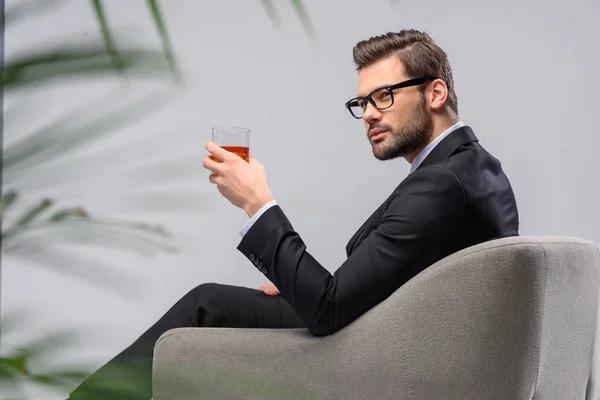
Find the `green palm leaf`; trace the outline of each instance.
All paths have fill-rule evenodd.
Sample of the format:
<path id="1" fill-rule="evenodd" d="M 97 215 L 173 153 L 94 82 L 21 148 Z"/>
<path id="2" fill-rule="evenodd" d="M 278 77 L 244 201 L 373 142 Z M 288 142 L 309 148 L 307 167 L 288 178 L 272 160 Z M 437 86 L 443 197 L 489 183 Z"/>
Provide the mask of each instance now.
<path id="1" fill-rule="evenodd" d="M 315 38 L 315 31 L 311 20 L 304 4 L 301 0 L 291 0 L 296 13 L 303 25 L 305 30 L 311 38 Z"/>
<path id="2" fill-rule="evenodd" d="M 112 55 L 103 47 L 93 42 L 89 42 L 52 50 L 47 50 L 33 54 L 22 56 L 15 60 L 7 60 L 2 74 L 1 83 L 4 90 L 18 88 L 27 85 L 61 77 L 68 77 L 72 79 L 78 76 L 86 77 L 109 73 L 113 73 L 115 68 Z M 122 51 L 120 55 L 121 62 L 120 67 L 124 70 L 134 70 L 139 73 L 162 73 L 169 72 L 169 67 L 161 53 L 153 50 L 132 49 Z"/>
<path id="3" fill-rule="evenodd" d="M 269 17 L 277 27 L 280 25 L 280 19 L 275 6 L 274 5 L 272 0 L 260 0 L 262 4 L 262 5 Z"/>
<path id="4" fill-rule="evenodd" d="M 118 128 L 122 128 L 159 108 L 165 100 L 159 96 L 150 96 L 131 105 L 122 105 L 115 111 L 103 111 L 109 106 L 103 101 L 68 114 L 28 135 L 23 139 L 5 149 L 2 169 L 5 176 L 5 181 L 9 182 L 24 173 L 30 173 L 32 169 L 40 166 L 82 146 L 96 140 L 116 133 Z M 102 114 L 97 112 L 103 110 Z"/>
<path id="5" fill-rule="evenodd" d="M 304 4 L 302 0 L 290 0 L 296 14 L 300 20 L 306 32 L 312 40 L 315 36 L 315 30 L 309 15 Z M 265 11 L 269 17 L 276 26 L 280 26 L 281 21 L 274 4 L 273 0 L 260 0 L 263 7 Z"/>

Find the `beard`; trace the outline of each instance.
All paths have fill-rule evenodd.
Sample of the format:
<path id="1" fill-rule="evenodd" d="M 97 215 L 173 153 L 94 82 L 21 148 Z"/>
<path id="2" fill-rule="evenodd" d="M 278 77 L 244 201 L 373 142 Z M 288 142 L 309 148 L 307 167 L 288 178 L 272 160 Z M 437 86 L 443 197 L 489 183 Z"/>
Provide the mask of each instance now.
<path id="1" fill-rule="evenodd" d="M 393 127 L 381 124 L 375 124 L 370 126 L 370 128 L 376 128 L 386 129 L 389 134 L 387 140 L 375 143 L 371 142 L 374 156 L 378 159 L 384 161 L 406 156 L 418 150 L 426 145 L 432 133 L 433 127 L 433 123 L 432 118 L 426 109 L 424 96 L 421 96 L 421 101 L 414 107 L 409 116 L 407 124 Z"/>

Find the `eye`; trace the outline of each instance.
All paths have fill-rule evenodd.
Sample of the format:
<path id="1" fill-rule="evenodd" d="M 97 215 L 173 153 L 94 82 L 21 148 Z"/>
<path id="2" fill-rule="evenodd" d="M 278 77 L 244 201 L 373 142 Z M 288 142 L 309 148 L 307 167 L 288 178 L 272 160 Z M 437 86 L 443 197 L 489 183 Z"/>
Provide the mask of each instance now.
<path id="1" fill-rule="evenodd" d="M 389 101 L 390 97 L 390 92 L 386 89 L 381 89 L 372 94 L 372 97 L 375 101 L 380 103 Z"/>

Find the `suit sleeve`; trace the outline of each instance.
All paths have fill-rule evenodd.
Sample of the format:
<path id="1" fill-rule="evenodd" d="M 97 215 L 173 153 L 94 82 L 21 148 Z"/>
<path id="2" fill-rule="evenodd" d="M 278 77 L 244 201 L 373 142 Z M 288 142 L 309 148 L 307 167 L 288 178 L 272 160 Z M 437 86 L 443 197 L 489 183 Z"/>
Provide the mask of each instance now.
<path id="1" fill-rule="evenodd" d="M 381 222 L 357 247 L 333 275 L 311 256 L 301 238 L 279 206 L 272 207 L 261 216 L 243 238 L 238 248 L 280 291 L 282 295 L 313 335 L 322 336 L 336 332 L 388 297 L 408 280 L 431 264 L 459 249 L 466 234 L 466 206 L 464 192 L 460 183 L 453 173 L 439 166 L 430 166 L 421 169 L 406 178 L 390 197 Z"/>

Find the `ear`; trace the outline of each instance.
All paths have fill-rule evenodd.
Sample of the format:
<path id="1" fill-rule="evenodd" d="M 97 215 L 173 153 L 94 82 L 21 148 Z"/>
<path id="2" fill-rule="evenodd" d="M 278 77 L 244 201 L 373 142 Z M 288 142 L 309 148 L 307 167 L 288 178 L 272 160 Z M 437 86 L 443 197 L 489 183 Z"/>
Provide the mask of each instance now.
<path id="1" fill-rule="evenodd" d="M 437 79 L 430 83 L 430 89 L 425 94 L 429 94 L 430 100 L 430 106 L 433 111 L 441 111 L 445 107 L 448 95 L 448 89 L 445 83 L 442 79 Z"/>

